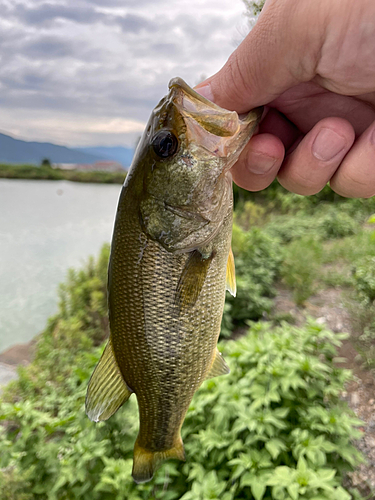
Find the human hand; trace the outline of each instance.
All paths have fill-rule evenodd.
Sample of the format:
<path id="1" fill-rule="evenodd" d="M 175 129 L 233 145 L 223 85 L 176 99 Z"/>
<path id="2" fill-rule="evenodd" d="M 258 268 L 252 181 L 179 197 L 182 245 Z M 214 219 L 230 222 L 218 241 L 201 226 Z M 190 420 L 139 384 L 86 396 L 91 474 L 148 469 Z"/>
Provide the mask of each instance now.
<path id="1" fill-rule="evenodd" d="M 309 195 L 317 193 L 329 182 L 333 190 L 342 196 L 353 197 L 372 197 L 375 192 L 375 0 L 314 0 L 267 0 L 256 25 L 219 72 L 197 86 L 196 90 L 222 107 L 244 113 L 256 106 L 267 103 L 266 112 L 260 125 L 258 134 L 252 138 L 232 170 L 234 182 L 251 191 L 263 190 L 277 177 L 284 187 L 295 193 Z"/>

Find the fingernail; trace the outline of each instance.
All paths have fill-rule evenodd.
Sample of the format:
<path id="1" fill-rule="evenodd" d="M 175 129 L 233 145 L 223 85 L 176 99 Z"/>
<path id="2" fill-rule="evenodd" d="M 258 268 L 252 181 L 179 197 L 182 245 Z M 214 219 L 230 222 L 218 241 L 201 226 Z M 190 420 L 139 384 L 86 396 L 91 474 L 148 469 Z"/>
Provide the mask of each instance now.
<path id="1" fill-rule="evenodd" d="M 312 152 L 315 157 L 321 161 L 328 161 L 332 159 L 342 151 L 345 147 L 347 142 L 345 138 L 332 130 L 327 128 L 322 128 L 319 132 L 312 145 Z"/>
<path id="2" fill-rule="evenodd" d="M 195 88 L 196 92 L 197 92 L 208 100 L 213 101 L 213 96 L 210 83 L 206 83 L 208 84 L 205 84 L 200 87 L 199 86 Z"/>
<path id="3" fill-rule="evenodd" d="M 260 153 L 256 153 L 251 151 L 247 156 L 246 160 L 247 164 L 247 168 L 249 172 L 257 175 L 264 174 L 268 173 L 275 165 L 278 159 Z"/>

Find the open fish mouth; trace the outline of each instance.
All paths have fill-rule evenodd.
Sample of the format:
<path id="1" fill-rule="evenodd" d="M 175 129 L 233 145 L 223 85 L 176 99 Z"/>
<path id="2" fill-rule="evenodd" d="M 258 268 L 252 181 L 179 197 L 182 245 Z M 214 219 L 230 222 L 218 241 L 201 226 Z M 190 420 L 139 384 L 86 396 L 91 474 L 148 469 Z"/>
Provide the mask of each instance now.
<path id="1" fill-rule="evenodd" d="M 176 104 L 182 115 L 190 121 L 192 120 L 198 124 L 207 132 L 219 138 L 228 138 L 234 136 L 239 130 L 241 124 L 238 115 L 235 111 L 229 111 L 222 108 L 210 101 L 188 86 L 182 79 L 177 77 L 171 80 L 169 84 L 170 93 L 174 96 L 172 98 Z M 196 141 L 200 143 L 201 139 Z"/>
<path id="2" fill-rule="evenodd" d="M 186 94 L 201 102 L 206 105 L 210 107 L 214 107 L 219 109 L 223 109 L 211 101 L 210 101 L 196 91 L 187 84 L 183 79 L 179 77 L 174 77 L 176 78 L 171 79 L 168 86 L 170 90 L 174 88 L 180 89 Z"/>
<path id="3" fill-rule="evenodd" d="M 182 108 L 196 119 L 205 127 L 206 120 L 210 122 L 212 128 L 212 121 L 218 122 L 215 128 L 216 130 L 212 132 L 222 136 L 231 136 L 235 134 L 240 126 L 254 121 L 254 118 L 259 121 L 263 113 L 263 106 L 254 109 L 249 113 L 245 113 L 238 115 L 237 112 L 228 110 L 221 107 L 206 98 L 193 89 L 183 80 L 179 77 L 175 77 L 169 83 L 169 88 L 170 92 L 175 92 L 180 95 L 179 101 Z"/>
<path id="4" fill-rule="evenodd" d="M 189 141 L 199 145 L 217 157 L 228 157 L 241 147 L 243 142 L 248 140 L 248 138 L 255 130 L 261 117 L 263 109 L 262 107 L 257 108 L 245 115 L 238 116 L 237 112 L 228 110 L 221 107 L 210 101 L 188 86 L 181 78 L 178 77 L 171 80 L 169 84 L 169 99 L 173 102 L 180 113 L 187 127 L 187 134 Z"/>

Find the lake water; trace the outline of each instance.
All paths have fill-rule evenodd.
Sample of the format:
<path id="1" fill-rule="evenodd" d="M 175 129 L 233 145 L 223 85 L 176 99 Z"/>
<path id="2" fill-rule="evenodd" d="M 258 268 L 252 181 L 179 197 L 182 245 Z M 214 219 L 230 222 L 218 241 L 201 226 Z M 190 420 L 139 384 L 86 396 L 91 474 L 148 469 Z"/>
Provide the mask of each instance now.
<path id="1" fill-rule="evenodd" d="M 0 179 L 0 352 L 12 345 L 29 341 L 44 328 L 47 318 L 57 311 L 57 286 L 65 278 L 68 267 L 80 267 L 87 259 L 89 255 L 97 256 L 102 244 L 110 241 L 121 185 L 90 184 L 74 183 L 63 181 L 37 181 Z"/>

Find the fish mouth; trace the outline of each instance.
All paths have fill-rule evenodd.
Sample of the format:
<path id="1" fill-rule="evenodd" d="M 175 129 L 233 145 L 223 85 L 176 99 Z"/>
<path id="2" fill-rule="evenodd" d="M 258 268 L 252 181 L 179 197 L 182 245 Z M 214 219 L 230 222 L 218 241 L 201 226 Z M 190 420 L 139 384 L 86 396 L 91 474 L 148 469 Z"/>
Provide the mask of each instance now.
<path id="1" fill-rule="evenodd" d="M 203 128 L 215 135 L 223 137 L 234 136 L 242 129 L 253 123 L 258 124 L 263 114 L 263 106 L 254 109 L 247 114 L 238 115 L 237 112 L 228 110 L 220 107 L 200 94 L 192 88 L 180 77 L 175 77 L 169 83 L 169 88 L 171 97 L 185 117 L 187 116 L 200 123 Z"/>
<path id="2" fill-rule="evenodd" d="M 183 79 L 179 77 L 174 77 L 176 78 L 171 79 L 168 86 L 170 90 L 177 89 L 182 90 L 186 94 L 197 100 L 210 107 L 216 108 L 219 110 L 224 110 L 217 105 L 200 94 L 188 85 Z"/>

